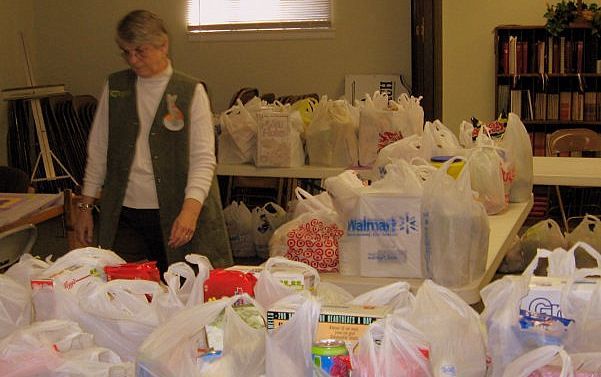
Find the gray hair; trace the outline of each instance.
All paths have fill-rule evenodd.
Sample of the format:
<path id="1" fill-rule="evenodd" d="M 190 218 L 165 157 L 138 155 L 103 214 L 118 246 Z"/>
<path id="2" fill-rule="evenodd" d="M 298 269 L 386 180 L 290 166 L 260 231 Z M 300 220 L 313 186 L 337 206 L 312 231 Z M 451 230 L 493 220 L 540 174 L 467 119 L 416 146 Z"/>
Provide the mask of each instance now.
<path id="1" fill-rule="evenodd" d="M 116 41 L 130 43 L 135 45 L 148 44 L 158 47 L 165 43 L 168 39 L 168 34 L 163 21 L 158 15 L 146 10 L 134 10 L 129 13 L 120 20 L 117 26 L 117 34 Z"/>

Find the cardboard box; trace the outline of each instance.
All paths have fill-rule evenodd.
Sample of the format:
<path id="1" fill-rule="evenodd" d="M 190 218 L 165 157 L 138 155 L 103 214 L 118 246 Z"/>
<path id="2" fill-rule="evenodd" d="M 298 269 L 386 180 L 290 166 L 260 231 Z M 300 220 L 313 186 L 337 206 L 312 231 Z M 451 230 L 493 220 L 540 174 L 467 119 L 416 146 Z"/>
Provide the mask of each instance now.
<path id="1" fill-rule="evenodd" d="M 558 278 L 533 276 L 530 282 L 528 294 L 521 300 L 520 309 L 530 312 L 543 314 L 557 317 L 564 318 L 560 305 L 562 290 L 567 282 L 567 278 Z M 582 281 L 576 282 L 572 288 L 572 293 L 585 300 L 589 300 L 591 296 L 598 283 L 598 279 L 587 279 Z"/>
<path id="2" fill-rule="evenodd" d="M 377 320 L 385 317 L 390 311 L 390 307 L 386 306 L 380 306 L 376 307 L 370 306 L 337 305 L 322 305 L 317 330 L 316 339 L 335 339 L 344 341 L 351 345 L 355 345 L 369 325 Z M 287 322 L 295 314 L 296 307 L 284 305 L 276 306 L 267 311 L 267 330 L 270 331 L 275 329 Z"/>

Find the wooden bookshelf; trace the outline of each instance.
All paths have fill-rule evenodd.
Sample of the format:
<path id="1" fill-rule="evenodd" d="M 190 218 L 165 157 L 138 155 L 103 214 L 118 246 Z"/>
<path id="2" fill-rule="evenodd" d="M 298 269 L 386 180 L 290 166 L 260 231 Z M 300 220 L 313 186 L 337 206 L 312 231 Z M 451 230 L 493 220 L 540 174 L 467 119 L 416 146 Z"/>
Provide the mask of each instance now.
<path id="1" fill-rule="evenodd" d="M 584 127 L 601 132 L 601 38 L 593 35 L 590 28 L 582 27 L 568 28 L 559 36 L 553 36 L 547 32 L 544 26 L 509 25 L 495 27 L 494 34 L 495 58 L 495 111 L 497 116 L 502 112 L 513 112 L 520 116 L 531 135 L 534 155 L 545 155 L 546 135 L 558 129 Z"/>

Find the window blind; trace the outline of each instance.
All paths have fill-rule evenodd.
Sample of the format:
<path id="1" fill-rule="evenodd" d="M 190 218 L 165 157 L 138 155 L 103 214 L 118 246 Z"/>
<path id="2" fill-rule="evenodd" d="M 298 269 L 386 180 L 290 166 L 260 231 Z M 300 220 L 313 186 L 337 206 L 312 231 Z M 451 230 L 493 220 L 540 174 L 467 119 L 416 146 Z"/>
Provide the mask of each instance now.
<path id="1" fill-rule="evenodd" d="M 209 32 L 255 30 L 277 30 L 322 29 L 331 27 L 331 0 L 200 0 L 188 0 L 188 30 L 192 32 Z"/>

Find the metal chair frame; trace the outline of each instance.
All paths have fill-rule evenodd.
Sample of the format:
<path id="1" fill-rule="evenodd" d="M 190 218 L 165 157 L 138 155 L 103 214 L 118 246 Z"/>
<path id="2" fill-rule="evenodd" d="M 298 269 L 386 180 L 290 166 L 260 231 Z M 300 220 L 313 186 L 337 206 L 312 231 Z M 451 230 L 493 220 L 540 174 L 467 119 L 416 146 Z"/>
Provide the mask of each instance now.
<path id="1" fill-rule="evenodd" d="M 19 260 L 22 255 L 30 252 L 37 239 L 37 229 L 35 225 L 31 224 L 26 224 L 8 230 L 4 232 L 0 233 L 0 272 L 2 272 Z"/>

